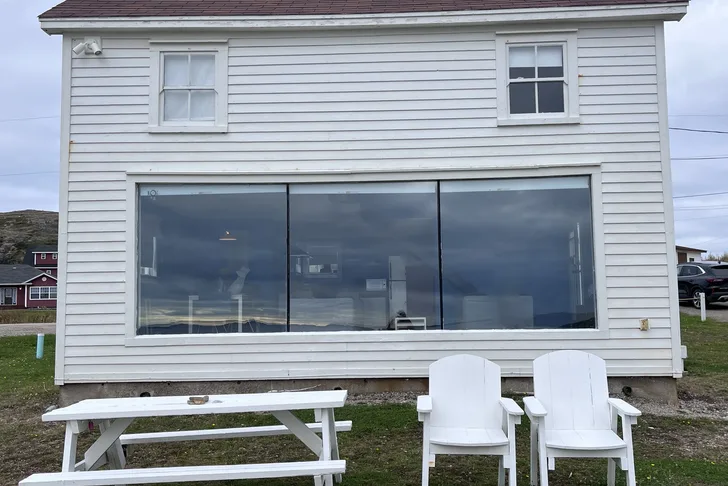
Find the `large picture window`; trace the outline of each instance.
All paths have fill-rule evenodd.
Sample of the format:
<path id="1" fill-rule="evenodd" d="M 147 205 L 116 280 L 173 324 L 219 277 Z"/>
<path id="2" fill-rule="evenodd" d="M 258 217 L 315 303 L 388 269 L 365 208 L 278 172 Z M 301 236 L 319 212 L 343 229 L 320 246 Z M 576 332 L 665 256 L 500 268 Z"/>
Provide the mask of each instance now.
<path id="1" fill-rule="evenodd" d="M 292 331 L 330 330 L 439 329 L 439 274 L 436 182 L 420 183 L 291 185 L 290 192 L 291 291 L 290 322 Z"/>
<path id="2" fill-rule="evenodd" d="M 286 277 L 287 199 L 285 186 L 260 185 L 156 186 L 141 185 L 139 198 L 138 273 L 139 287 L 138 334 L 161 334 L 253 332 L 274 332 L 286 330 Z"/>
<path id="3" fill-rule="evenodd" d="M 595 328 L 595 304 L 590 193 L 588 177 L 442 182 L 441 188 L 442 263 L 444 315 L 444 329 L 516 329 Z"/>
<path id="4" fill-rule="evenodd" d="M 559 329 L 596 327 L 595 295 L 590 186 L 588 177 L 381 183 L 258 185 L 139 185 L 137 253 L 138 296 L 137 334 L 261 333 L 280 332 L 460 329 Z"/>

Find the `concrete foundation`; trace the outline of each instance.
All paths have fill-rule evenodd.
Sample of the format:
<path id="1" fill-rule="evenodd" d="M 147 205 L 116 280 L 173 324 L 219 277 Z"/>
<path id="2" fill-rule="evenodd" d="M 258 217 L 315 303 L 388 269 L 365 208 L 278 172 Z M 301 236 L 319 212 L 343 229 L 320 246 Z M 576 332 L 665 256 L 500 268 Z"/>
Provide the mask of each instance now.
<path id="1" fill-rule="evenodd" d="M 89 398 L 105 398 L 176 395 L 181 396 L 264 392 L 345 389 L 354 394 L 393 392 L 427 393 L 427 378 L 415 379 L 362 379 L 316 380 L 256 381 L 193 382 L 112 383 L 68 384 L 61 386 L 60 399 L 60 406 L 65 406 Z M 649 399 L 676 406 L 678 402 L 676 380 L 669 377 L 618 377 L 609 379 L 610 393 Z M 532 392 L 532 378 L 503 378 L 503 394 L 527 394 Z"/>

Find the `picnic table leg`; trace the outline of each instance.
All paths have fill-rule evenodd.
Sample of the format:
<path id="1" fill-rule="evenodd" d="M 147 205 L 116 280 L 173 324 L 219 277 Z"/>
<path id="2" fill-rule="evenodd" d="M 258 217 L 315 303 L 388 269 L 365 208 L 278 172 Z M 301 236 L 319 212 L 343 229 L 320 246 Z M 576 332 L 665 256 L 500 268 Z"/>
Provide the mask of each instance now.
<path id="1" fill-rule="evenodd" d="M 322 440 L 323 444 L 320 460 L 325 461 L 331 460 L 332 452 L 332 444 L 331 429 L 333 424 L 331 423 L 333 414 L 331 409 L 321 409 L 322 429 Z M 333 486 L 333 477 L 331 474 L 323 476 L 323 482 L 324 486 Z"/>
<path id="2" fill-rule="evenodd" d="M 331 456 L 333 460 L 339 460 L 340 458 L 337 433 L 336 430 L 336 423 L 334 410 L 330 408 L 330 418 L 328 426 L 330 431 L 331 439 Z M 343 480 L 342 474 L 335 474 L 335 481 L 340 484 Z"/>
<path id="3" fill-rule="evenodd" d="M 80 431 L 79 423 L 76 421 L 66 421 L 66 427 L 62 465 L 62 472 L 74 472 L 75 470 L 77 447 L 77 442 Z"/>
<path id="4" fill-rule="evenodd" d="M 330 445 L 328 445 L 329 449 L 328 454 L 326 451 L 327 444 L 323 442 L 321 438 L 312 431 L 299 419 L 289 411 L 276 411 L 271 414 L 278 420 L 313 452 L 322 460 L 325 455 L 330 458 Z M 325 477 L 319 476 L 314 476 L 315 486 L 331 485 L 331 480 L 326 484 Z M 329 436 L 324 422 L 322 425 L 322 435 Z"/>
<path id="5" fill-rule="evenodd" d="M 109 466 L 113 469 L 124 469 L 126 465 L 125 457 L 120 440 L 117 438 L 106 452 L 106 455 Z M 102 434 L 111 427 L 111 421 L 105 420 L 98 425 Z"/>

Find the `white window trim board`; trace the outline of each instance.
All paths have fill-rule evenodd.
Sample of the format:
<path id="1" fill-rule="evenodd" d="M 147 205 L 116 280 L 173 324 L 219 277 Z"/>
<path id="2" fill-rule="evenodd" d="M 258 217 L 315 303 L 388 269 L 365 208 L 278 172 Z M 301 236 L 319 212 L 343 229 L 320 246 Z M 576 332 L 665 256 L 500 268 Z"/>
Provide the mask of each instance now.
<path id="1" fill-rule="evenodd" d="M 153 133 L 226 133 L 228 128 L 228 69 L 229 61 L 227 40 L 220 39 L 189 42 L 171 40 L 150 42 L 150 92 L 149 123 L 148 132 Z M 215 55 L 215 89 L 216 95 L 215 118 L 214 122 L 165 122 L 162 117 L 163 65 L 163 57 L 164 53 L 211 53 Z"/>
<path id="2" fill-rule="evenodd" d="M 559 32 L 550 31 L 540 32 L 496 32 L 496 46 L 497 120 L 498 126 L 547 125 L 552 124 L 580 124 L 579 80 L 578 69 L 578 31 L 572 30 Z M 508 84 L 509 79 L 508 68 L 509 56 L 508 47 L 517 44 L 532 45 L 551 44 L 558 43 L 564 45 L 564 77 L 566 85 L 565 94 L 565 113 L 548 114 L 540 113 L 511 115 L 509 107 Z"/>
<path id="3" fill-rule="evenodd" d="M 517 341 L 548 340 L 609 339 L 609 331 L 602 195 L 602 171 L 600 163 L 585 163 L 579 166 L 522 168 L 494 170 L 395 172 L 323 173 L 273 174 L 269 173 L 203 174 L 199 173 L 173 174 L 126 173 L 126 263 L 125 342 L 126 347 L 175 345 L 276 344 L 291 344 L 317 342 L 399 342 L 457 340 L 483 340 L 503 339 Z M 271 182 L 271 177 L 278 184 L 298 183 L 391 182 L 447 180 L 579 176 L 589 175 L 592 201 L 592 214 L 597 324 L 597 329 L 543 330 L 434 330 L 423 332 L 397 332 L 385 331 L 295 332 L 252 334 L 193 334 L 136 336 L 137 312 L 137 238 L 138 184 L 192 183 L 199 184 L 254 184 Z"/>

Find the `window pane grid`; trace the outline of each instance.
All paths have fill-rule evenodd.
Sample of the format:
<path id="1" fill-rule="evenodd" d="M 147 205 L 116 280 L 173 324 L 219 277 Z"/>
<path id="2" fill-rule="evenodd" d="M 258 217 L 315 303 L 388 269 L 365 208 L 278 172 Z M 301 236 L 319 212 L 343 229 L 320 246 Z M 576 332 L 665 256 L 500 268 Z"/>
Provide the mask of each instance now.
<path id="1" fill-rule="evenodd" d="M 163 83 L 162 93 L 163 103 L 162 113 L 164 121 L 180 122 L 184 121 L 201 122 L 215 121 L 216 100 L 215 77 L 215 54 L 206 53 L 196 54 L 180 54 L 168 53 L 163 55 L 164 62 Z M 185 64 L 183 76 L 180 64 L 183 59 Z M 171 69 L 178 69 L 172 73 Z"/>
<path id="2" fill-rule="evenodd" d="M 566 106 L 565 100 L 566 82 L 566 76 L 564 68 L 564 44 L 543 44 L 527 46 L 509 46 L 508 51 L 508 80 L 506 84 L 508 95 L 508 104 L 510 113 L 518 115 L 552 113 L 564 113 Z M 546 84 L 561 83 L 561 94 L 542 86 Z M 516 86 L 533 85 L 533 91 L 526 88 L 517 89 Z M 561 72 L 559 76 L 554 76 L 557 71 Z M 549 92 L 548 98 L 543 97 Z M 548 76 L 541 74 L 553 74 Z"/>
<path id="3" fill-rule="evenodd" d="M 30 291 L 29 300 L 57 300 L 57 287 L 46 287 L 30 287 Z"/>

